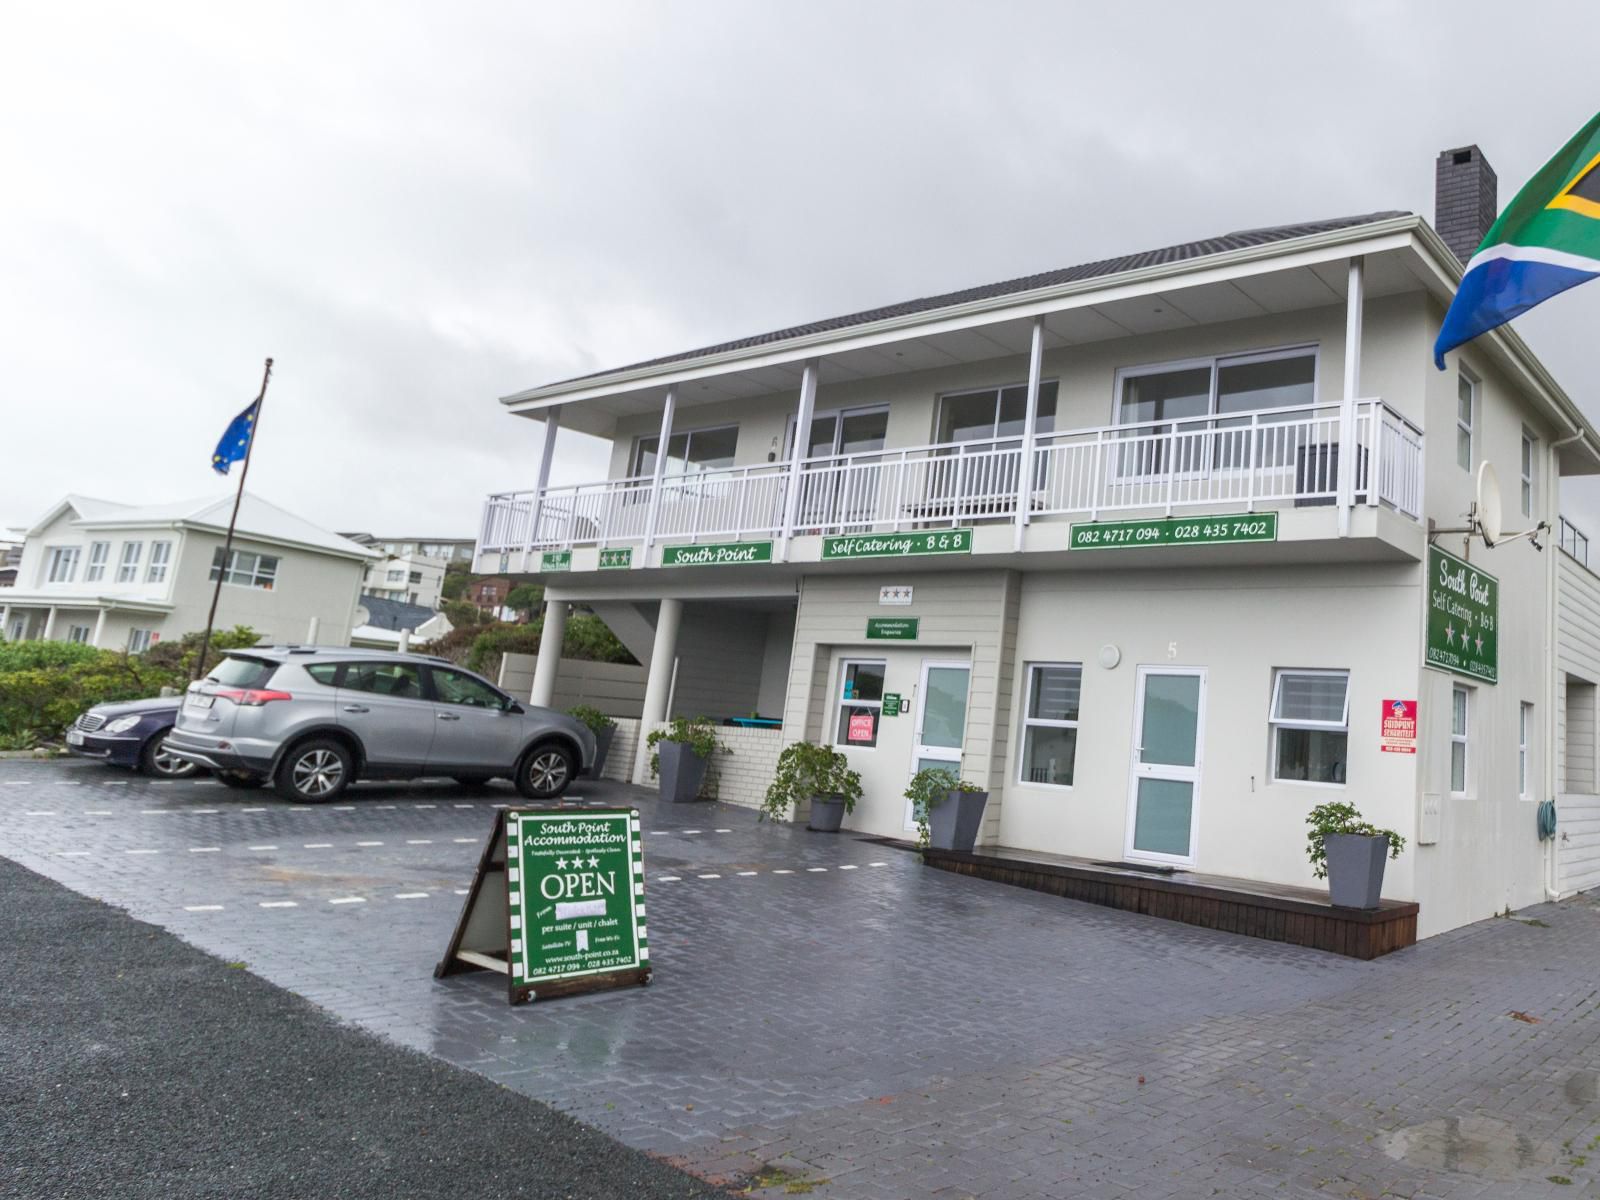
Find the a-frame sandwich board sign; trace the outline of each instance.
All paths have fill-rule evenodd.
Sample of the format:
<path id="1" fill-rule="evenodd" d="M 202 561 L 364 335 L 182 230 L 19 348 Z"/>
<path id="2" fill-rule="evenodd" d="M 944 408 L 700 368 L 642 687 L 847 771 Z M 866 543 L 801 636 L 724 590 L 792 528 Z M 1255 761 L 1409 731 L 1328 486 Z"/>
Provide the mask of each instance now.
<path id="1" fill-rule="evenodd" d="M 435 978 L 477 969 L 495 970 L 507 975 L 510 1003 L 651 981 L 639 813 L 632 808 L 512 808 L 498 812 L 446 954 L 435 969 Z"/>

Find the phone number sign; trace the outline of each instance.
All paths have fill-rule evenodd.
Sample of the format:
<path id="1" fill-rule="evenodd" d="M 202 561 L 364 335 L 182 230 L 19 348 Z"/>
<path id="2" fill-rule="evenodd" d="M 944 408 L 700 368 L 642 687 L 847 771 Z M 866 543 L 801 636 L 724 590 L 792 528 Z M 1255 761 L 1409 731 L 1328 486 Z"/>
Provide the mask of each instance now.
<path id="1" fill-rule="evenodd" d="M 1132 548 L 1151 546 L 1199 545 L 1277 541 L 1278 513 L 1267 513 L 1084 523 L 1076 523 L 1071 526 L 1069 548 L 1073 550 Z"/>

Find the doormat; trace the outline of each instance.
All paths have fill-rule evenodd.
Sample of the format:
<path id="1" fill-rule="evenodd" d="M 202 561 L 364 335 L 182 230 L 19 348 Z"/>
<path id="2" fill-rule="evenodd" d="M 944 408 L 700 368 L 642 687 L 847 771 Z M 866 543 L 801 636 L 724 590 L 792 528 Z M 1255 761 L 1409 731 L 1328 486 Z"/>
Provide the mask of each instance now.
<path id="1" fill-rule="evenodd" d="M 1118 869 L 1132 872 L 1171 876 L 1179 872 L 1179 868 L 1168 866 L 1120 861 L 1093 861 L 1092 866 Z"/>

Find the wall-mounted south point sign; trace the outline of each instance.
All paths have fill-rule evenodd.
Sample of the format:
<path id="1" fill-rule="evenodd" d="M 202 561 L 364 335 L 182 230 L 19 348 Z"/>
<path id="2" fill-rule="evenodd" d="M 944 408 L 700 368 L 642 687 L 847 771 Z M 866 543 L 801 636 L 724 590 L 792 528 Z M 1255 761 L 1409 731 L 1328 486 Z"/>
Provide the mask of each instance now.
<path id="1" fill-rule="evenodd" d="M 1498 582 L 1496 577 L 1446 551 L 1429 546 L 1426 587 L 1428 602 L 1426 626 L 1425 664 L 1494 684 L 1498 677 Z"/>
<path id="2" fill-rule="evenodd" d="M 638 810 L 549 808 L 499 811 L 450 945 L 435 971 L 436 979 L 467 970 L 486 969 L 506 973 L 510 1003 L 610 987 L 651 982 Z"/>
<path id="3" fill-rule="evenodd" d="M 681 544 L 664 546 L 662 553 L 662 566 L 735 565 L 771 562 L 773 544 L 770 540 L 726 543 Z"/>

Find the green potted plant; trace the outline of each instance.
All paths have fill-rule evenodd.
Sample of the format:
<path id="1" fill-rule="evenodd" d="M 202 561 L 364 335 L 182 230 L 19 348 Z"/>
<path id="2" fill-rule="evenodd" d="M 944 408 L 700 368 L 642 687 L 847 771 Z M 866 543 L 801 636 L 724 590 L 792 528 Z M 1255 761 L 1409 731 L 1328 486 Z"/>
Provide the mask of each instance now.
<path id="1" fill-rule="evenodd" d="M 791 806 L 797 809 L 803 801 L 811 802 L 807 827 L 813 830 L 830 832 L 839 831 L 844 816 L 852 811 L 862 794 L 860 775 L 850 768 L 846 756 L 829 746 L 795 741 L 780 753 L 773 780 L 766 792 L 761 808 L 761 819 L 786 817 Z"/>
<path id="2" fill-rule="evenodd" d="M 713 752 L 721 747 L 709 718 L 699 717 L 692 719 L 679 717 L 673 719 L 668 729 L 653 730 L 646 739 L 651 753 L 650 766 L 658 776 L 659 795 L 665 801 L 678 803 L 692 801 L 698 796 L 705 779 L 710 758 Z"/>
<path id="3" fill-rule="evenodd" d="M 912 802 L 914 818 L 918 829 L 918 843 L 920 847 L 970 852 L 974 847 L 989 793 L 977 785 L 961 779 L 954 771 L 943 767 L 921 769 L 913 776 L 904 793 L 905 797 Z"/>
<path id="4" fill-rule="evenodd" d="M 1353 805 L 1342 801 L 1316 806 L 1305 819 L 1310 831 L 1307 838 L 1307 854 L 1316 878 L 1328 878 L 1331 904 L 1342 907 L 1376 909 L 1379 904 L 1385 868 L 1385 857 L 1398 858 L 1405 845 L 1405 839 L 1392 830 L 1380 829 L 1365 820 Z"/>
<path id="5" fill-rule="evenodd" d="M 577 705 L 567 709 L 567 715 L 571 716 L 589 728 L 596 738 L 596 756 L 591 775 L 596 778 L 600 777 L 607 759 L 616 729 L 616 722 L 592 706 L 584 705 Z"/>

